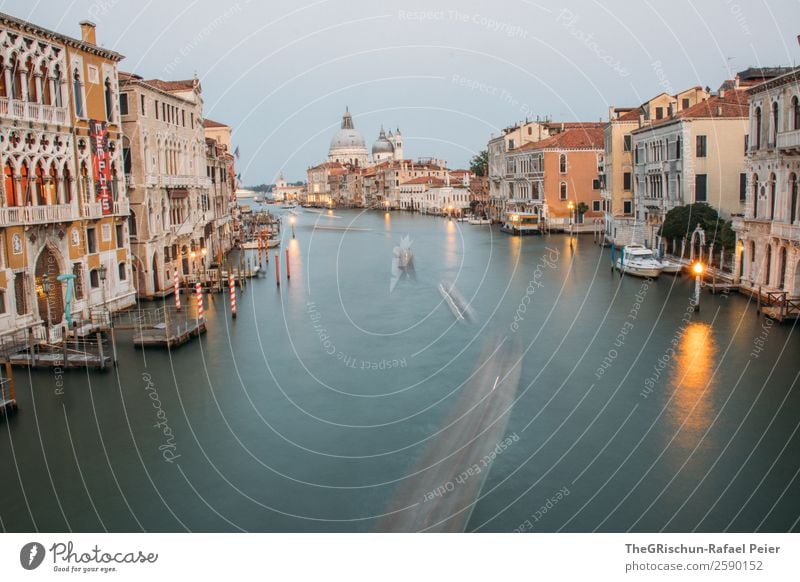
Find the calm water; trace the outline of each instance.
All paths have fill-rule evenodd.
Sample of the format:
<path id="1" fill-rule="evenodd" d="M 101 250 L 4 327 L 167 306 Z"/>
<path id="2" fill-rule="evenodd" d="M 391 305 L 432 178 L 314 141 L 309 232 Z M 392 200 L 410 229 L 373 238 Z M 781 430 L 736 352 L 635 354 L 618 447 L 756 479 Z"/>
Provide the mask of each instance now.
<path id="1" fill-rule="evenodd" d="M 239 318 L 231 321 L 223 295 L 207 301 L 208 335 L 173 351 L 139 351 L 120 333 L 120 367 L 110 372 L 71 371 L 59 379 L 50 371 L 15 370 L 20 411 L 0 426 L 0 521 L 4 530 L 21 531 L 353 531 L 433 529 L 495 531 L 783 531 L 800 529 L 800 389 L 800 337 L 791 325 L 765 326 L 745 297 L 703 295 L 701 312 L 686 315 L 694 283 L 667 276 L 650 283 L 610 274 L 608 252 L 582 236 L 571 249 L 567 236 L 512 238 L 492 229 L 419 216 L 340 211 L 338 220 L 300 211 L 294 242 L 283 232 L 292 257 L 292 279 L 275 286 L 274 263 L 239 296 Z M 393 249 L 406 233 L 412 240 L 416 276 L 401 278 L 390 294 Z M 472 306 L 473 316 L 459 322 L 438 289 L 445 280 Z M 322 224 L 351 224 L 373 230 L 346 233 L 311 229 L 315 219 Z"/>

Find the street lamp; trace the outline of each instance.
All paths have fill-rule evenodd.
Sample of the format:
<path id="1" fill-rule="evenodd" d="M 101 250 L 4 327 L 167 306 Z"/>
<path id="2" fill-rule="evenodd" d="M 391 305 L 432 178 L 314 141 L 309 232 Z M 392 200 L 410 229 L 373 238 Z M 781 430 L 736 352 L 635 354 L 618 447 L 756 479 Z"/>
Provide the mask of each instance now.
<path id="1" fill-rule="evenodd" d="M 701 279 L 704 271 L 704 267 L 702 263 L 698 261 L 693 265 L 692 269 L 695 274 L 695 283 L 694 306 L 694 311 L 699 311 L 700 307 L 700 293 Z"/>
<path id="2" fill-rule="evenodd" d="M 295 216 L 291 216 L 289 220 L 290 220 L 290 222 L 292 230 L 292 238 L 295 239 L 295 226 L 296 218 Z"/>

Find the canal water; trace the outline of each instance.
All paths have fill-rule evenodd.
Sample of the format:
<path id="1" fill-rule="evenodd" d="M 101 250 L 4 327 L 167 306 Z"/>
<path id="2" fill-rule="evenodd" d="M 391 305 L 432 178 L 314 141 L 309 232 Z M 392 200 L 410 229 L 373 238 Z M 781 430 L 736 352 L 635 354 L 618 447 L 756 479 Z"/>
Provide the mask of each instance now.
<path id="1" fill-rule="evenodd" d="M 702 294 L 700 312 L 692 312 L 693 281 L 666 275 L 651 282 L 610 273 L 608 250 L 593 244 L 591 236 L 508 237 L 494 228 L 411 214 L 339 211 L 333 216 L 298 209 L 295 240 L 285 220 L 280 255 L 289 250 L 292 276 L 276 285 L 275 257 L 238 297 L 238 319 L 231 320 L 226 295 L 206 296 L 207 335 L 172 351 L 134 349 L 126 332 L 118 333 L 119 367 L 105 372 L 15 369 L 19 413 L 0 423 L 0 529 L 7 531 L 715 531 L 798 531 L 800 512 L 800 388 L 800 336 L 791 324 L 768 325 L 745 296 Z M 314 229 L 315 224 L 353 230 Z"/>

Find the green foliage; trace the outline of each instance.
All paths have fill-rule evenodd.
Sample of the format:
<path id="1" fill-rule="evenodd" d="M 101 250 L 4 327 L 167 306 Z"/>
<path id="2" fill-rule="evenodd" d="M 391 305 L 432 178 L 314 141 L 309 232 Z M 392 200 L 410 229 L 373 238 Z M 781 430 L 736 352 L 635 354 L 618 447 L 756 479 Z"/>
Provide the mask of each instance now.
<path id="1" fill-rule="evenodd" d="M 488 151 L 484 149 L 474 156 L 472 158 L 470 162 L 470 171 L 477 176 L 482 177 L 488 175 Z"/>
<path id="2" fill-rule="evenodd" d="M 579 202 L 576 207 L 576 212 L 579 217 L 586 213 L 589 209 L 589 208 L 587 204 L 583 202 Z"/>
<path id="3" fill-rule="evenodd" d="M 716 247 L 722 246 L 729 250 L 734 248 L 736 239 L 730 221 L 722 220 L 715 209 L 706 203 L 697 203 L 678 207 L 668 211 L 659 234 L 670 241 L 675 240 L 680 241 L 684 238 L 688 240 L 699 223 L 705 232 L 707 244 L 713 242 Z"/>

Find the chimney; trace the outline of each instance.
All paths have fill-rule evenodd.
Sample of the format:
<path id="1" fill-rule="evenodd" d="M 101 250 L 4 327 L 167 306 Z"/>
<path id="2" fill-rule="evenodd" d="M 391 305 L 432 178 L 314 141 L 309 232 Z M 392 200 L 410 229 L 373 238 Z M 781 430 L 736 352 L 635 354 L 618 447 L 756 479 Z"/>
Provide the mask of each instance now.
<path id="1" fill-rule="evenodd" d="M 718 106 L 717 109 L 717 116 L 722 118 L 723 110 L 721 106 Z"/>
<path id="2" fill-rule="evenodd" d="M 724 99 L 725 98 L 726 90 L 722 88 L 720 88 L 718 92 L 718 95 L 720 99 Z"/>
<path id="3" fill-rule="evenodd" d="M 86 20 L 79 22 L 81 29 L 81 40 L 85 43 L 89 44 L 96 45 L 96 26 L 93 22 Z"/>
<path id="4" fill-rule="evenodd" d="M 674 103 L 669 103 L 668 108 L 668 114 L 669 118 L 674 118 L 675 116 L 675 108 L 676 104 Z"/>
<path id="5" fill-rule="evenodd" d="M 608 115 L 609 121 L 613 120 L 615 117 L 614 112 L 614 108 L 613 106 L 609 106 L 608 109 Z"/>

